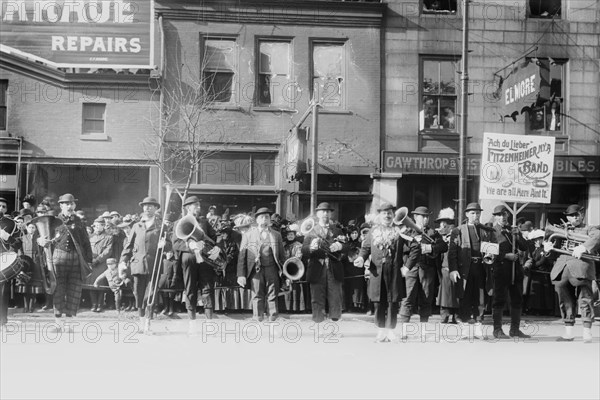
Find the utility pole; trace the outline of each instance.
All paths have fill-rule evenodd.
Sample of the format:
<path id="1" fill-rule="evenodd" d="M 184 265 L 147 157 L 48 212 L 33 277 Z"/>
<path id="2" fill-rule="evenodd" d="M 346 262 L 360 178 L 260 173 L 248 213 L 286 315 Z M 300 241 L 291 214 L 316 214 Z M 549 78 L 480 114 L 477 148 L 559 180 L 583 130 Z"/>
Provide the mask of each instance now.
<path id="1" fill-rule="evenodd" d="M 460 224 L 464 210 L 466 206 L 467 186 L 467 127 L 468 105 L 468 83 L 469 79 L 468 72 L 468 20 L 469 10 L 468 6 L 469 0 L 462 0 L 463 12 L 462 48 L 461 73 L 461 82 L 462 110 L 461 125 L 459 143 L 459 189 L 458 198 L 459 200 L 457 213 L 458 217 L 458 223 Z"/>
<path id="2" fill-rule="evenodd" d="M 316 100 L 313 100 L 312 119 L 311 137 L 312 143 L 311 177 L 311 215 L 314 215 L 317 204 L 317 193 L 318 171 L 318 104 Z"/>

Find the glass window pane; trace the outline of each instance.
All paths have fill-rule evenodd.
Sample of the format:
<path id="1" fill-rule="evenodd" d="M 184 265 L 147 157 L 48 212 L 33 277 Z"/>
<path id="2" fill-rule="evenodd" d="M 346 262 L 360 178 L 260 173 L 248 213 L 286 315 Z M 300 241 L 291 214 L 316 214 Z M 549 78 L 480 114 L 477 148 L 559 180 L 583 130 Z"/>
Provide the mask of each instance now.
<path id="1" fill-rule="evenodd" d="M 258 96 L 259 104 L 266 105 L 271 105 L 271 75 L 261 74 L 260 73 L 259 78 Z"/>
<path id="2" fill-rule="evenodd" d="M 0 106 L 0 130 L 6 130 L 7 122 L 7 108 L 3 106 Z"/>
<path id="3" fill-rule="evenodd" d="M 338 107 L 341 106 L 342 94 L 342 88 L 343 78 L 320 78 L 314 77 L 313 89 L 316 96 L 324 107 L 330 106 L 334 106 Z"/>
<path id="4" fill-rule="evenodd" d="M 209 101 L 220 102 L 230 102 L 232 97 L 233 77 L 234 77 L 233 73 L 227 72 L 206 72 L 204 75 L 204 80 L 205 88 Z"/>
<path id="5" fill-rule="evenodd" d="M 269 154 L 253 154 L 252 159 L 253 160 L 252 169 L 253 185 L 275 185 L 275 172 L 276 154 L 271 153 Z"/>
<path id="6" fill-rule="evenodd" d="M 341 45 L 319 45 L 314 47 L 314 51 L 313 55 L 314 61 L 313 70 L 314 76 L 333 78 L 342 77 L 342 60 L 343 54 Z"/>
<path id="7" fill-rule="evenodd" d="M 456 85 L 455 80 L 456 74 L 455 63 L 448 61 L 446 62 L 440 62 L 440 70 L 441 80 L 440 84 L 442 93 L 447 94 L 456 94 Z"/>
<path id="8" fill-rule="evenodd" d="M 423 103 L 421 112 L 420 117 L 420 128 L 422 129 L 437 128 L 438 122 L 438 111 L 437 96 L 423 96 Z"/>
<path id="9" fill-rule="evenodd" d="M 250 156 L 246 153 L 218 153 L 201 161 L 200 176 L 200 184 L 246 185 L 250 185 Z"/>
<path id="10" fill-rule="evenodd" d="M 215 70 L 226 70 L 231 71 L 235 70 L 235 42 L 231 40 L 223 40 L 207 39 L 205 42 L 205 68 Z"/>
<path id="11" fill-rule="evenodd" d="M 261 42 L 260 44 L 259 73 L 264 73 L 274 75 L 289 75 L 289 43 L 279 42 Z"/>
<path id="12" fill-rule="evenodd" d="M 423 61 L 423 92 L 428 93 L 437 94 L 439 89 L 439 62 L 435 61 Z"/>
<path id="13" fill-rule="evenodd" d="M 456 102 L 454 99 L 442 97 L 440 100 L 440 123 L 443 128 L 450 130 L 456 130 L 456 122 L 457 124 L 456 115 Z"/>

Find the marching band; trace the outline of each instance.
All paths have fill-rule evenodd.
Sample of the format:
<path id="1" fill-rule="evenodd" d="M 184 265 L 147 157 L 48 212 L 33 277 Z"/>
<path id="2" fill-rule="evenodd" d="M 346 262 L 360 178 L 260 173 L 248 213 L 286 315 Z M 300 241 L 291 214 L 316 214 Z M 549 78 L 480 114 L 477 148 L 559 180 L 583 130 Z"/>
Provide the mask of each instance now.
<path id="1" fill-rule="evenodd" d="M 210 218 L 203 216 L 201 199 L 190 195 L 182 201 L 183 216 L 175 221 L 174 213 L 158 214 L 162 204 L 149 196 L 140 202 L 141 214 L 122 217 L 117 211 L 96 219 L 91 233 L 75 210 L 77 199 L 67 192 L 57 200 L 61 211 L 55 216 L 51 202 L 37 207 L 37 218 L 26 208 L 12 219 L 7 212 L 7 201 L 0 197 L 0 226 L 2 261 L 0 272 L 0 323 L 6 325 L 9 288 L 18 281 L 24 288 L 21 293 L 45 293 L 52 298 L 58 329 L 68 329 L 62 318 L 77 315 L 83 287 L 97 286 L 104 276 L 115 296 L 119 312 L 123 290 L 132 290 L 143 331 L 151 335 L 150 321 L 156 309 L 155 303 L 164 299 L 164 315 L 173 316 L 174 299 L 182 299 L 189 318 L 189 335 L 197 334 L 196 309 L 201 303 L 206 319 L 211 320 L 218 304 L 227 303 L 242 308 L 245 302 L 255 321 L 276 321 L 282 312 L 312 311 L 312 322 L 339 321 L 345 309 L 365 311 L 368 302 L 372 305 L 377 343 L 398 341 L 395 329 L 400 318 L 400 339 L 407 339 L 407 327 L 413 314 L 418 314 L 422 324 L 427 324 L 435 305 L 439 306 L 442 323 L 459 323 L 461 335 L 486 340 L 482 327 L 486 302 L 491 302 L 494 339 L 529 338 L 520 328 L 531 270 L 546 265 L 557 295 L 565 332 L 557 341 L 574 341 L 573 327 L 579 308 L 583 325 L 583 342 L 592 342 L 591 326 L 594 319 L 595 282 L 598 275 L 600 228 L 584 224 L 584 208 L 573 204 L 565 210 L 566 224 L 534 230 L 528 236 L 509 221 L 509 211 L 501 204 L 493 209 L 493 222 L 485 224 L 480 221 L 482 209 L 479 203 L 469 203 L 464 211 L 464 221 L 457 221 L 453 209 L 440 209 L 434 229 L 429 223 L 432 213 L 426 206 L 416 207 L 410 214 L 407 208 L 384 203 L 377 207 L 377 214 L 365 216 L 365 223 L 359 227 L 356 220 L 346 227 L 332 219 L 333 206 L 325 202 L 318 205 L 314 214 L 300 221 L 286 221 L 265 206 L 250 214 L 218 216 L 211 205 Z M 501 328 L 507 301 L 510 305 L 510 328 L 507 335 Z M 92 311 L 101 312 L 102 296 L 92 294 Z M 24 296 L 25 309 L 34 309 L 30 296 Z M 167 291 L 168 295 L 157 299 L 158 291 Z"/>

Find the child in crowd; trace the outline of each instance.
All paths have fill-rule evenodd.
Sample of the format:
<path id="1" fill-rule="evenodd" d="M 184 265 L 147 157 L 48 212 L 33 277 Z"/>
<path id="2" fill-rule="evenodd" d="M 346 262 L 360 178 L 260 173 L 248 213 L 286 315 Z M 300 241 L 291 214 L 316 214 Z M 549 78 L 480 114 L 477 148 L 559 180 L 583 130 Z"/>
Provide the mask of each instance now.
<path id="1" fill-rule="evenodd" d="M 124 270 L 119 270 L 117 266 L 117 260 L 113 258 L 110 258 L 106 260 L 107 268 L 94 282 L 94 287 L 98 287 L 102 281 L 107 281 L 109 288 L 113 291 L 115 298 L 115 304 L 118 314 L 121 310 L 122 289 L 130 284 L 130 280 L 127 276 Z"/>
<path id="2" fill-rule="evenodd" d="M 162 314 L 171 317 L 174 313 L 174 303 L 176 294 L 174 290 L 179 289 L 183 290 L 183 287 L 181 277 L 178 277 L 177 270 L 177 260 L 175 260 L 173 251 L 166 251 L 162 264 L 161 275 L 159 281 L 159 289 L 163 290 L 167 290 L 162 293 L 163 302 L 164 306 Z"/>

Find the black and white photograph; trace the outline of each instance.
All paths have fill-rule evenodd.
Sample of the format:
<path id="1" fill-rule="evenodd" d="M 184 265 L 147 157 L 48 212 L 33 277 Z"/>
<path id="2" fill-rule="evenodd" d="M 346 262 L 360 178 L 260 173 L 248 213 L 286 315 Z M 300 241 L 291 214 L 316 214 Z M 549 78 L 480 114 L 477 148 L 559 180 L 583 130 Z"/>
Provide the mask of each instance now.
<path id="1" fill-rule="evenodd" d="M 132 399 L 456 399 L 599 400 L 600 394 L 600 0 L 0 0 L 0 398 L 8 400 Z"/>

